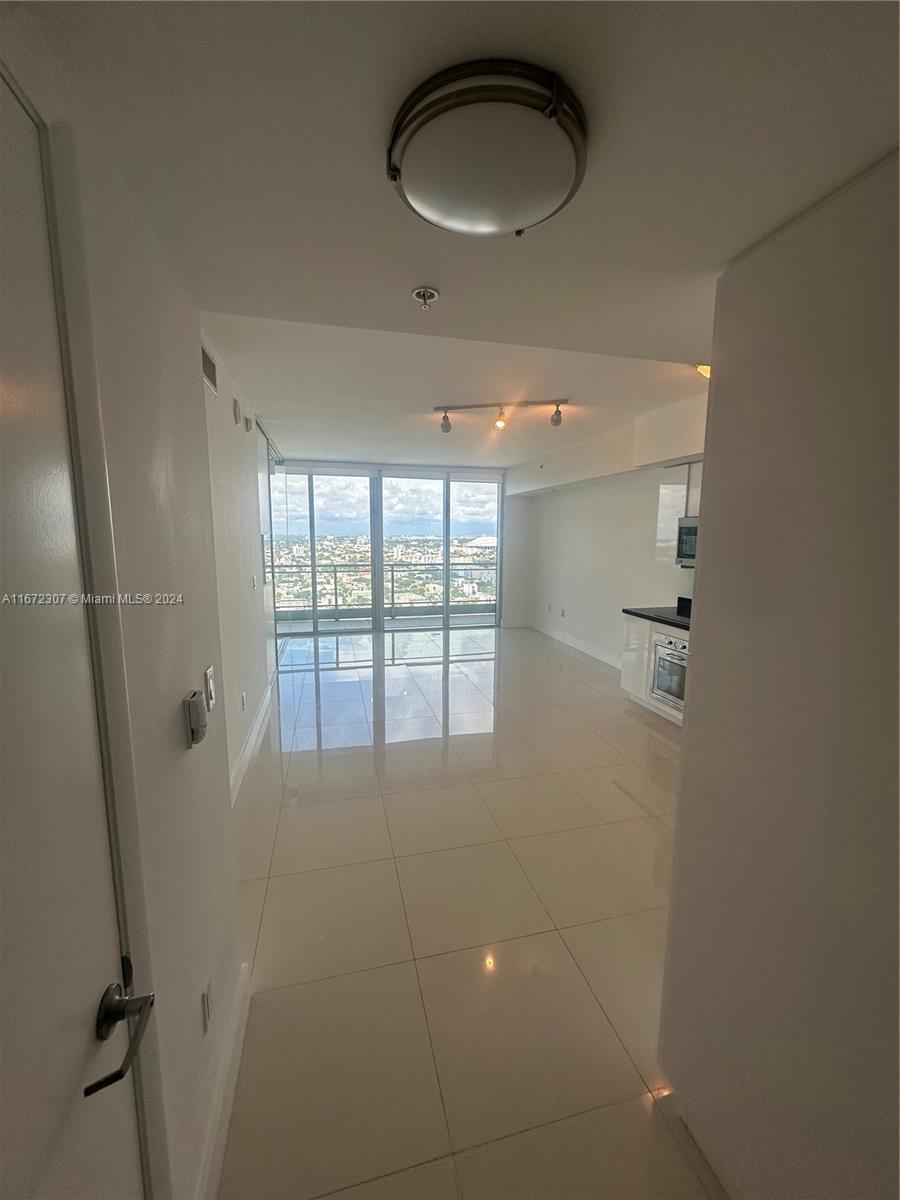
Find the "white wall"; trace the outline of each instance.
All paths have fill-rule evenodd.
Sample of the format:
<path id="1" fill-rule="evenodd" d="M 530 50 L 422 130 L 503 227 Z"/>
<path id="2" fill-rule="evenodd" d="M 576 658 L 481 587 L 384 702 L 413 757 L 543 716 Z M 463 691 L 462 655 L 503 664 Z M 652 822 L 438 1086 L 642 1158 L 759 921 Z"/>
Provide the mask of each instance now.
<path id="1" fill-rule="evenodd" d="M 254 413 L 212 343 L 204 337 L 204 343 L 217 363 L 217 392 L 205 384 L 206 423 L 209 451 L 219 620 L 222 650 L 222 676 L 219 689 L 225 712 L 229 773 L 235 793 L 251 747 L 248 743 L 259 708 L 267 692 L 266 641 L 266 614 L 264 610 L 258 484 L 258 429 L 247 432 L 242 422 L 234 422 L 233 405 L 236 397 L 244 416 L 254 418 Z M 241 704 L 241 691 L 247 697 L 244 708 Z"/>
<path id="2" fill-rule="evenodd" d="M 623 639 L 622 607 L 674 606 L 678 595 L 691 595 L 694 571 L 656 562 L 656 534 L 659 484 L 671 474 L 664 469 L 646 469 L 583 485 L 542 494 L 519 502 L 533 505 L 532 601 L 531 624 L 537 629 L 616 666 L 620 665 Z"/>
<path id="3" fill-rule="evenodd" d="M 156 992 L 152 1043 L 158 1048 L 173 1194 L 180 1199 L 197 1196 L 208 1155 L 225 1064 L 233 1041 L 239 977 L 228 768 L 223 706 L 212 711 L 207 739 L 193 750 L 186 749 L 181 697 L 201 684 L 208 663 L 221 673 L 206 424 L 200 364 L 200 317 L 142 214 L 79 111 L 59 67 L 44 50 L 27 13 L 10 7 L 0 15 L 4 60 L 53 131 L 55 176 L 63 235 L 64 283 L 78 335 L 73 346 L 76 391 L 95 390 L 102 412 L 120 592 L 183 592 L 183 605 L 122 608 L 128 712 L 133 738 L 133 766 L 150 954 L 135 963 L 137 986 L 151 984 Z M 211 978 L 215 998 L 214 1021 L 204 1036 L 200 997 Z M 161 1180 L 159 1196 L 169 1192 L 169 1181 Z"/>
<path id="4" fill-rule="evenodd" d="M 506 496 L 538 492 L 559 486 L 591 481 L 643 467 L 701 458 L 704 448 L 707 394 L 704 390 L 696 396 L 666 407 L 643 414 L 630 423 L 569 445 L 508 469 L 506 477 Z"/>
<path id="5" fill-rule="evenodd" d="M 637 417 L 634 422 L 633 460 L 635 466 L 649 465 L 679 459 L 685 460 L 702 453 L 704 447 L 707 410 L 707 391 L 699 395 Z"/>
<path id="6" fill-rule="evenodd" d="M 502 552 L 503 556 L 502 585 L 502 613 L 501 622 L 504 627 L 529 627 L 532 623 L 532 563 L 535 502 L 525 496 L 511 496 L 504 499 Z"/>
<path id="7" fill-rule="evenodd" d="M 897 1195 L 897 253 L 897 161 L 894 157 L 736 261 L 718 287 L 703 507 L 670 935 L 660 1055 L 699 1142 L 736 1200 L 797 1200 L 813 1197 L 879 1200 Z"/>

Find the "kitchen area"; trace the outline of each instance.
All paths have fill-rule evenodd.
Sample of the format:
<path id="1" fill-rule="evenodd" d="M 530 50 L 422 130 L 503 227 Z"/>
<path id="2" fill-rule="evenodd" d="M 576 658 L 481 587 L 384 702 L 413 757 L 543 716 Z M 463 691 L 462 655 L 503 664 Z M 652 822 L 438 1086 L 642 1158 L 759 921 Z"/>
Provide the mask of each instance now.
<path id="1" fill-rule="evenodd" d="M 692 595 L 678 595 L 674 606 L 623 607 L 624 631 L 621 664 L 621 687 L 633 701 L 680 726 L 683 721 L 690 646 Z M 684 478 L 661 483 L 657 525 L 657 561 L 669 561 L 691 574 L 696 566 L 700 528 L 699 513 L 702 472 L 702 461 L 683 465 Z M 686 576 L 685 592 L 693 592 L 693 574 Z"/>

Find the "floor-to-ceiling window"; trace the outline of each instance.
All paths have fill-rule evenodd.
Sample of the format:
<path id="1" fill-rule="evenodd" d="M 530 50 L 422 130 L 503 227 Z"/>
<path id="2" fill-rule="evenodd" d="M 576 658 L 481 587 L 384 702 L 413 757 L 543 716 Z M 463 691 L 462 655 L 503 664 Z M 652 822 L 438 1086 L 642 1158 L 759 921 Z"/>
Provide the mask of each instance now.
<path id="1" fill-rule="evenodd" d="M 445 566 L 446 560 L 444 542 L 445 478 L 386 477 L 382 479 L 382 513 L 385 629 L 417 626 L 441 626 L 444 621 Z"/>
<path id="2" fill-rule="evenodd" d="M 311 550 L 309 493 L 310 479 L 305 473 L 289 472 L 279 465 L 270 478 L 272 508 L 273 562 L 277 627 L 280 634 L 314 632 L 313 580 Z"/>
<path id="3" fill-rule="evenodd" d="M 501 476 L 427 469 L 419 471 L 360 466 L 333 473 L 312 464 L 287 462 L 272 479 L 272 495 L 277 618 L 280 634 L 335 633 L 371 630 L 434 629 L 454 625 L 492 625 L 498 623 Z"/>
<path id="4" fill-rule="evenodd" d="M 449 484 L 449 612 L 451 625 L 496 623 L 498 614 L 499 540 L 499 483 L 492 481 L 455 480 L 451 478 Z"/>
<path id="5" fill-rule="evenodd" d="M 370 480 L 369 476 L 316 474 L 312 475 L 313 519 L 313 561 L 315 577 L 316 614 L 318 631 L 335 631 L 339 629 L 370 629 L 373 623 L 372 554 Z"/>

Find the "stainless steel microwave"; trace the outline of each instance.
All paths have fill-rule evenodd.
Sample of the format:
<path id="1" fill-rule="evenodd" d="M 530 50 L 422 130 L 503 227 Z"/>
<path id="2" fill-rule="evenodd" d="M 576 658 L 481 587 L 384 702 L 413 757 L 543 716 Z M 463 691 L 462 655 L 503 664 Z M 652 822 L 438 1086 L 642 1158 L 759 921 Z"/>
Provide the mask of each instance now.
<path id="1" fill-rule="evenodd" d="M 681 517 L 678 522 L 678 527 L 675 563 L 684 567 L 694 567 L 696 563 L 697 548 L 699 532 L 699 517 Z"/>

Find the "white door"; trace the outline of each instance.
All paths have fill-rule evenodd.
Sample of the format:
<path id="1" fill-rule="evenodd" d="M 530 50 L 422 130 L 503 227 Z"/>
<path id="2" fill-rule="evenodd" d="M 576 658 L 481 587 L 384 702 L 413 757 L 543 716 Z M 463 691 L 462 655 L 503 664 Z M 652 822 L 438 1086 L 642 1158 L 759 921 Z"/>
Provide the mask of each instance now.
<path id="1" fill-rule="evenodd" d="M 143 1195 L 133 1074 L 88 1098 L 84 1087 L 118 1067 L 129 1040 L 124 1021 L 105 1042 L 95 1039 L 95 1013 L 106 985 L 122 981 L 121 951 L 86 613 L 81 604 L 25 604 L 18 599 L 27 594 L 79 595 L 84 591 L 73 497 L 73 479 L 43 190 L 38 128 L 4 81 L 0 80 L 0 597 L 0 783 L 3 789 L 0 816 L 0 1079 L 0 1194 L 9 1200 L 129 1200 Z"/>

